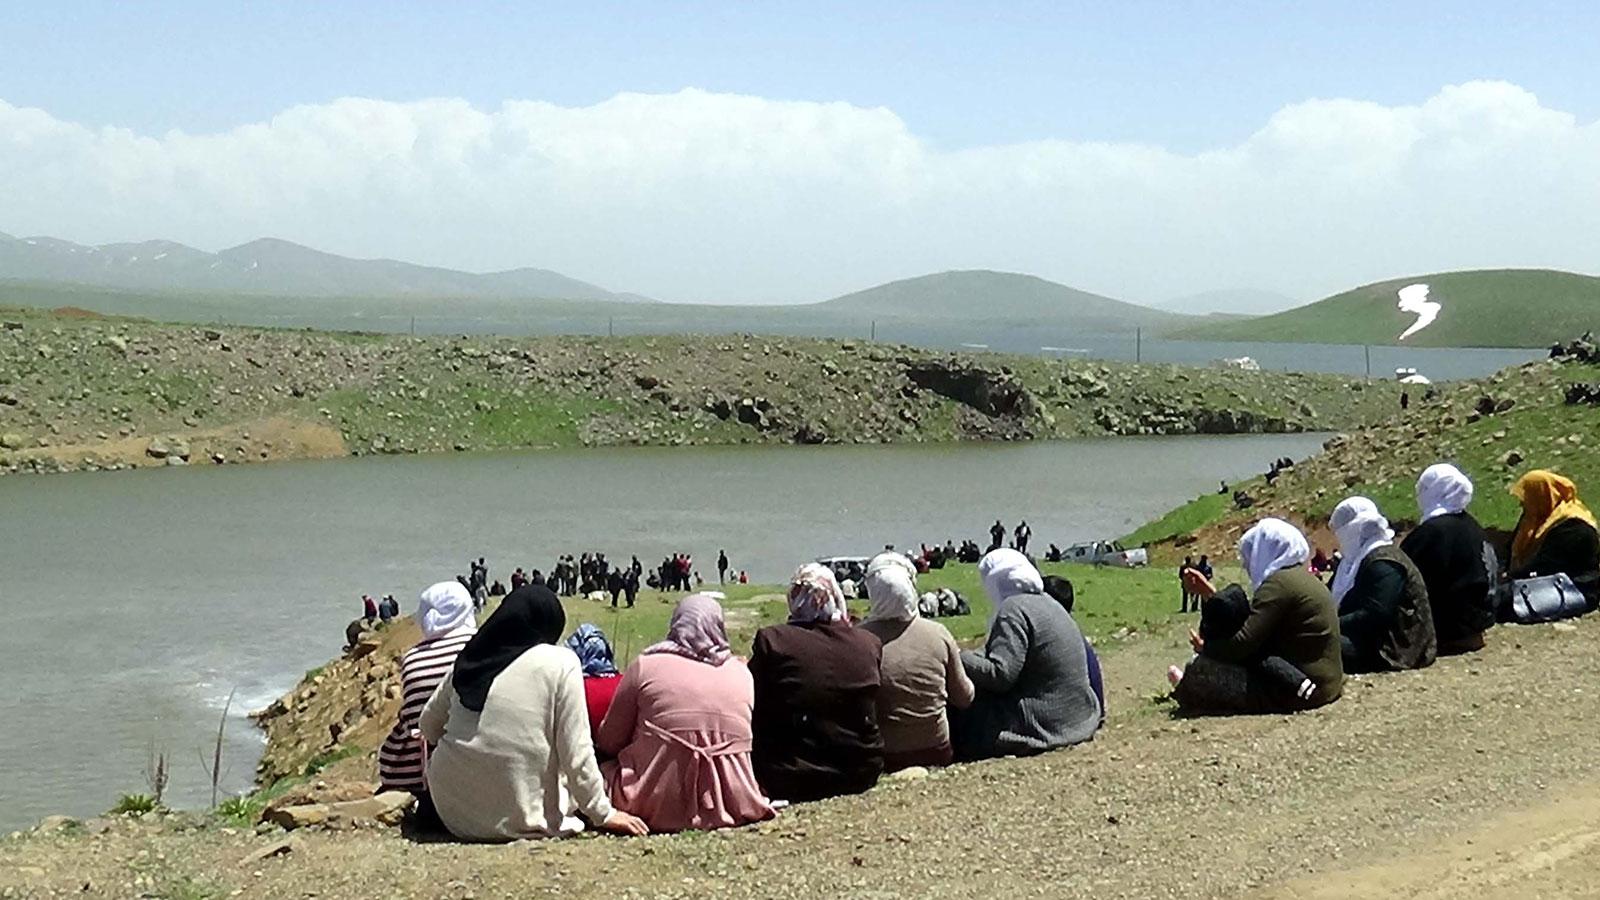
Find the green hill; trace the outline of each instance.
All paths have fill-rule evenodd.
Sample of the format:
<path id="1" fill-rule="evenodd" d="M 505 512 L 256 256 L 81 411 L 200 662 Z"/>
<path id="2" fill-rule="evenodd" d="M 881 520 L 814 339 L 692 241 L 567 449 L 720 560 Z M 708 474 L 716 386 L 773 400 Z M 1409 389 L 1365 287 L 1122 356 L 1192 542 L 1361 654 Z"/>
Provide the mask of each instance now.
<path id="1" fill-rule="evenodd" d="M 1420 275 L 1367 285 L 1282 313 L 1244 321 L 1210 322 L 1183 329 L 1169 336 L 1181 339 L 1204 340 L 1374 344 L 1401 344 L 1397 337 L 1415 321 L 1415 315 L 1398 310 L 1396 291 L 1410 284 L 1423 283 L 1430 285 L 1429 300 L 1442 305 L 1436 321 L 1403 343 L 1420 346 L 1537 347 L 1568 339 L 1600 323 L 1600 277 L 1550 270 L 1479 270 Z"/>
<path id="2" fill-rule="evenodd" d="M 1065 323 L 1091 331 L 1130 331 L 1136 328 L 1172 328 L 1193 321 L 1192 317 L 1145 307 L 1086 292 L 1030 275 L 982 270 L 964 270 L 938 273 L 891 282 L 828 300 L 815 308 L 832 312 L 888 318 L 913 318 L 923 320 L 974 320 Z"/>

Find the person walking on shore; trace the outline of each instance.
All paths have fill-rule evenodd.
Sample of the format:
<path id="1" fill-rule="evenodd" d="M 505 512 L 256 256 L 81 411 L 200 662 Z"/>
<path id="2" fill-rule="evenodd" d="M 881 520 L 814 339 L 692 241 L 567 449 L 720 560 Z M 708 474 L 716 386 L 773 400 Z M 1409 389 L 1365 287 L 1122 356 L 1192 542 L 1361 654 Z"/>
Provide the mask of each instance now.
<path id="1" fill-rule="evenodd" d="M 727 574 L 730 566 L 725 550 L 719 550 L 719 554 L 717 564 L 719 584 L 725 584 L 727 579 Z"/>
<path id="2" fill-rule="evenodd" d="M 1014 532 L 1014 538 L 1015 548 L 1026 556 L 1031 536 L 1031 529 L 1028 525 L 1025 520 L 1020 521 Z"/>
<path id="3" fill-rule="evenodd" d="M 1003 546 L 1006 530 L 1001 521 L 998 518 L 990 530 L 991 540 L 990 553 L 994 550 L 999 549 Z"/>

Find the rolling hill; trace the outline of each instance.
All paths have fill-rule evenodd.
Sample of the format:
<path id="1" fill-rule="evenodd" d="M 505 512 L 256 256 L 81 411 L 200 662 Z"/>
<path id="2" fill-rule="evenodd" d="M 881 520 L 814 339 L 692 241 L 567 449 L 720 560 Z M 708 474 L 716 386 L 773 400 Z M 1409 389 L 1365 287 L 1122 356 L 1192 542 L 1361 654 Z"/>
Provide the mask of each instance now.
<path id="1" fill-rule="evenodd" d="M 44 236 L 21 238 L 0 234 L 0 280 L 45 284 L 72 284 L 132 291 L 318 297 L 535 298 L 585 300 L 644 301 L 648 298 L 618 293 L 547 270 L 527 268 L 480 274 L 382 259 L 368 260 L 343 257 L 270 237 L 213 253 L 162 240 L 89 246 Z"/>
<path id="2" fill-rule="evenodd" d="M 1138 327 L 1155 329 L 1175 327 L 1191 321 L 1190 317 L 1132 304 L 1076 289 L 1030 275 L 982 270 L 963 270 L 938 273 L 891 282 L 824 301 L 811 308 L 837 313 L 894 319 L 941 320 L 972 320 L 1065 323 L 1091 331 L 1131 331 Z"/>
<path id="3" fill-rule="evenodd" d="M 1569 339 L 1600 324 L 1600 278 L 1562 271 L 1509 269 L 1448 272 L 1394 279 L 1363 286 L 1289 311 L 1250 320 L 1211 322 L 1183 329 L 1171 337 L 1200 340 L 1375 344 L 1401 344 L 1398 338 L 1418 317 L 1397 308 L 1397 290 L 1412 284 L 1428 284 L 1428 300 L 1441 305 L 1435 321 L 1402 343 L 1420 346 L 1497 347 L 1538 347 Z"/>

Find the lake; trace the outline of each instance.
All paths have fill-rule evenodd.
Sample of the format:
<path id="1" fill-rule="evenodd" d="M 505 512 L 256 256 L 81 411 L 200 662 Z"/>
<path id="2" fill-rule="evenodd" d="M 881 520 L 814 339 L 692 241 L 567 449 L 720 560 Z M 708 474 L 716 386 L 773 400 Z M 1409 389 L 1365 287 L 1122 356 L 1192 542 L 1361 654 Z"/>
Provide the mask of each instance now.
<path id="1" fill-rule="evenodd" d="M 210 792 L 199 754 L 211 744 L 225 697 L 239 690 L 226 753 L 230 790 L 249 786 L 261 739 L 242 714 L 266 705 L 340 650 L 344 625 L 360 613 L 359 595 L 394 593 L 409 612 L 421 587 L 466 571 L 468 559 L 486 555 L 494 576 L 504 579 L 515 565 L 548 570 L 556 554 L 597 549 L 620 561 L 635 553 L 649 566 L 671 551 L 691 552 L 706 573 L 721 548 L 757 582 L 776 582 L 809 558 L 969 537 L 982 540 L 994 519 L 1030 521 L 1035 547 L 1117 536 L 1225 480 L 1261 473 L 1278 456 L 1304 457 L 1319 448 L 1323 435 L 1106 439 L 1006 445 L 581 450 L 352 460 L 0 478 L 0 589 L 10 620 L 0 635 L 0 761 L 0 828 L 18 828 L 49 814 L 94 815 L 110 807 L 119 794 L 146 791 L 144 773 L 150 747 L 165 748 L 173 764 L 170 803 L 201 806 Z"/>

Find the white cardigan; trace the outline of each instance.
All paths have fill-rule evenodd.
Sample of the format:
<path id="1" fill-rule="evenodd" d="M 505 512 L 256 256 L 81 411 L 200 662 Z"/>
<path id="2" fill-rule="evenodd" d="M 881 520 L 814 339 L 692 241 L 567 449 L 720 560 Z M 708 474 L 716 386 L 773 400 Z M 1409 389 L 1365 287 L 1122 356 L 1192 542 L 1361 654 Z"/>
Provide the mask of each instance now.
<path id="1" fill-rule="evenodd" d="M 548 644 L 532 646 L 494 679 L 481 714 L 463 707 L 449 677 L 444 678 L 424 708 L 418 725 L 425 739 L 436 746 L 427 769 L 428 788 L 440 818 L 454 835 L 465 840 L 500 841 L 574 834 L 585 827 L 573 814 L 580 810 L 596 825 L 613 813 L 595 757 L 579 661 L 569 649 Z"/>

